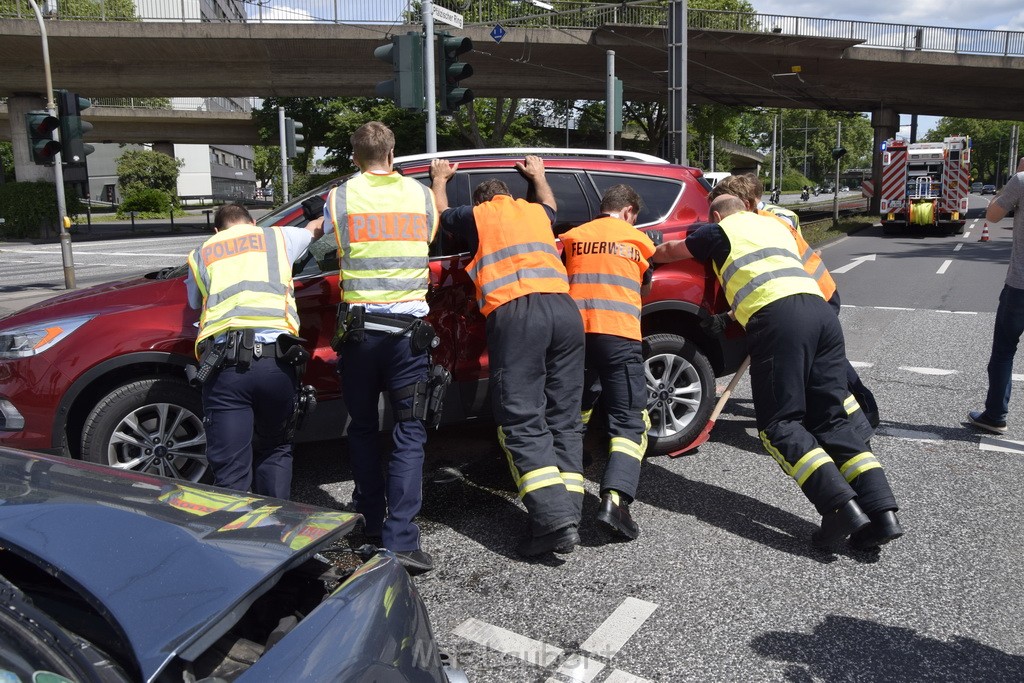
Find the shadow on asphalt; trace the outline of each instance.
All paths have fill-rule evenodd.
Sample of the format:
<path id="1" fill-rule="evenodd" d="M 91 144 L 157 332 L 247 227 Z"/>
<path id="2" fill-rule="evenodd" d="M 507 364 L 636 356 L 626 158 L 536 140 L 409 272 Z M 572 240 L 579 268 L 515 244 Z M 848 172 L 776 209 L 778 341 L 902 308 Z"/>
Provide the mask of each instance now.
<path id="1" fill-rule="evenodd" d="M 797 683 L 817 681 L 899 681 L 903 683 L 922 683 L 934 681 L 957 681 L 961 683 L 992 683 L 1024 680 L 1024 657 L 1011 655 L 969 638 L 955 637 L 949 642 L 923 636 L 910 629 L 889 626 L 849 617 L 829 615 L 810 634 L 779 631 L 770 631 L 753 639 L 750 646 L 753 651 L 772 660 L 793 663 L 785 670 L 785 680 Z"/>

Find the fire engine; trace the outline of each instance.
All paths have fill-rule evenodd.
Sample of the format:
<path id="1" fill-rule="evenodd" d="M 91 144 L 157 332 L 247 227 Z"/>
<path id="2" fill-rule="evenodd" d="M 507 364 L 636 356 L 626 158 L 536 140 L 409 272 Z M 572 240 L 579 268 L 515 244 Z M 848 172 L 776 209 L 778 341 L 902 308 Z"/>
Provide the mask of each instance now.
<path id="1" fill-rule="evenodd" d="M 963 233 L 968 206 L 971 142 L 968 136 L 950 136 L 939 142 L 910 143 L 900 139 L 890 139 L 884 144 L 882 156 L 882 178 L 880 196 L 881 223 L 886 234 L 891 234 L 902 228 L 929 227 L 948 230 L 952 234 Z"/>

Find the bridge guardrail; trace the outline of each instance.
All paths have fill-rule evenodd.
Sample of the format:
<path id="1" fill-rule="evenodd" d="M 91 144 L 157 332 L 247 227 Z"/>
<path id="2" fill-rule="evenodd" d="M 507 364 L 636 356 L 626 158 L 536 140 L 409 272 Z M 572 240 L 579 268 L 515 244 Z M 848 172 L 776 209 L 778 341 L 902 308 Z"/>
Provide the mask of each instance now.
<path id="1" fill-rule="evenodd" d="M 1004 31 L 968 28 L 885 23 L 772 14 L 689 9 L 688 24 L 691 29 L 726 30 L 849 39 L 860 41 L 862 46 L 907 51 L 917 50 L 980 55 L 1024 56 L 1024 31 Z M 243 3 L 247 14 L 235 16 L 213 13 L 213 5 L 192 0 L 136 0 L 135 13 L 126 15 L 124 0 L 96 0 L 87 3 L 57 0 L 57 18 L 110 21 L 229 22 L 270 23 L 346 23 L 390 25 L 416 23 L 417 17 L 406 0 L 252 0 Z M 610 24 L 650 26 L 666 26 L 668 9 L 660 0 L 634 0 L 630 2 L 601 3 L 572 0 L 551 0 L 554 11 L 537 11 L 535 6 L 503 0 L 474 0 L 466 10 L 459 0 L 437 0 L 437 4 L 463 13 L 466 24 L 492 25 L 498 21 L 505 27 L 546 27 L 591 29 Z M 0 18 L 33 19 L 33 14 L 26 0 L 0 0 Z"/>

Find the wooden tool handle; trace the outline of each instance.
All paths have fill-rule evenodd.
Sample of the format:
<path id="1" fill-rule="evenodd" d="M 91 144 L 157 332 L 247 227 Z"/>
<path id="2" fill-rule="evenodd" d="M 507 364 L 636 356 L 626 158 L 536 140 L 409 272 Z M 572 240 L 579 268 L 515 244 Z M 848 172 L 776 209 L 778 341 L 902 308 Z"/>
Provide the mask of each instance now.
<path id="1" fill-rule="evenodd" d="M 733 390 L 748 368 L 751 360 L 749 354 L 742 362 L 724 391 L 722 395 L 719 399 L 709 419 L 710 422 L 714 422 L 723 410 L 726 403 L 730 397 Z"/>

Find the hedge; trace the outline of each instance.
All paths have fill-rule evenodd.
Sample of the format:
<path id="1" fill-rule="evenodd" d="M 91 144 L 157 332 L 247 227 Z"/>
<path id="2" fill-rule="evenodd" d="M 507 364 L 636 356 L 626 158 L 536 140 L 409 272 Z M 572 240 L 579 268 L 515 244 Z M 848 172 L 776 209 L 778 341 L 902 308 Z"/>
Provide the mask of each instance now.
<path id="1" fill-rule="evenodd" d="M 16 182 L 0 185 L 0 218 L 4 218 L 4 223 L 0 225 L 0 239 L 21 239 L 46 237 L 48 228 L 52 235 L 59 234 L 59 224 L 55 186 L 52 182 L 37 181 L 35 182 Z M 66 213 L 70 218 L 84 211 L 84 206 L 70 187 L 65 186 Z"/>

